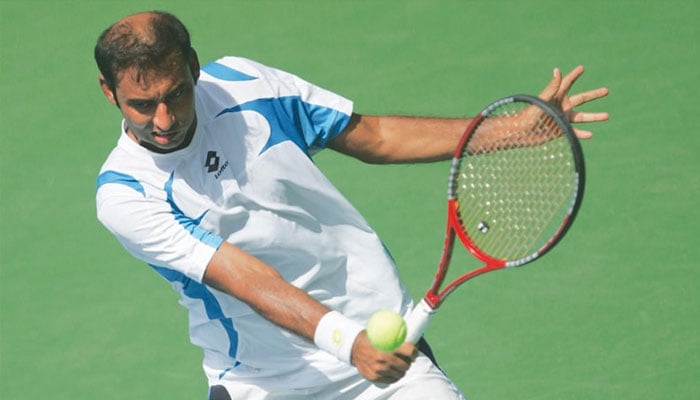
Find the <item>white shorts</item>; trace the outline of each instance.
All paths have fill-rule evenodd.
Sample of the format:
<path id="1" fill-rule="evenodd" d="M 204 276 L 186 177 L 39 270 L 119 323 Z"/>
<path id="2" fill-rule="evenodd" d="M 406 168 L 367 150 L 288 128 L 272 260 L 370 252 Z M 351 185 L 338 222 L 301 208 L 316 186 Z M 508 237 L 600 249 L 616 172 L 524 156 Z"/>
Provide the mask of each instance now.
<path id="1" fill-rule="evenodd" d="M 233 385 L 226 385 L 226 390 L 231 400 L 245 399 L 250 400 L 387 400 L 431 400 L 435 399 L 448 400 L 465 400 L 464 396 L 459 390 L 429 358 L 421 353 L 414 362 L 408 372 L 402 379 L 392 385 L 381 387 L 376 385 L 357 375 L 344 380 L 312 388 L 269 392 L 259 386 L 237 383 Z M 227 400 L 226 394 L 220 397 L 213 392 L 209 394 L 211 400 Z M 218 387 L 214 391 L 222 391 L 223 387 Z"/>

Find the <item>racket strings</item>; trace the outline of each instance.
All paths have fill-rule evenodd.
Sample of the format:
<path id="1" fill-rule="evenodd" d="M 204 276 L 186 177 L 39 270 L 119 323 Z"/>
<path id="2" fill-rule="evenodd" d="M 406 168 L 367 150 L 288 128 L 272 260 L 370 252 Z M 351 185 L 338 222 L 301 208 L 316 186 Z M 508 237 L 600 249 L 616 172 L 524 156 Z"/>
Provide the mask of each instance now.
<path id="1" fill-rule="evenodd" d="M 490 210 L 486 210 L 487 220 L 480 224 L 489 224 L 488 219 L 495 229 L 501 225 L 501 235 L 496 235 L 497 230 L 492 230 L 492 234 L 485 237 L 481 246 L 487 249 L 489 254 L 500 255 L 500 258 L 511 259 L 525 257 L 537 247 L 535 243 L 553 216 L 549 209 L 556 204 L 545 201 L 554 195 L 551 191 L 551 187 L 544 186 L 538 182 L 529 181 L 529 176 L 514 175 L 510 188 L 505 187 L 492 194 L 498 200 L 486 203 L 496 205 Z M 543 171 L 536 171 L 540 176 L 552 179 Z M 505 192 L 507 197 L 500 193 Z M 551 218 L 546 218 L 547 214 Z"/>
<path id="2" fill-rule="evenodd" d="M 506 260 L 526 259 L 532 256 L 555 236 L 562 222 L 571 208 L 577 187 L 575 166 L 568 141 L 556 122 L 537 108 L 515 102 L 501 106 L 490 113 L 473 133 L 457 172 L 455 192 L 463 228 L 477 247 L 493 257 Z"/>
<path id="3" fill-rule="evenodd" d="M 550 118 L 540 117 L 532 130 L 536 135 L 545 138 L 545 142 L 551 142 L 547 145 L 539 147 L 543 152 L 543 157 L 548 161 L 538 165 L 542 168 L 533 172 L 542 177 L 543 181 L 533 181 L 533 191 L 540 194 L 540 211 L 537 215 L 539 219 L 532 219 L 527 222 L 540 229 L 530 229 L 529 237 L 523 237 L 522 248 L 526 251 L 537 250 L 547 242 L 541 243 L 537 239 L 547 239 L 555 234 L 559 223 L 564 217 L 561 212 L 569 209 L 564 207 L 571 194 L 570 175 L 566 173 L 561 174 L 561 165 L 557 163 L 568 154 L 568 142 L 561 138 L 562 133 L 555 121 Z M 507 254 L 507 259 L 515 259 L 517 253 Z M 559 138 L 557 143 L 551 143 L 552 137 Z M 518 242 L 516 237 L 512 237 L 511 242 Z M 549 232 L 550 236 L 543 236 L 544 232 Z M 499 250 L 503 253 L 509 246 Z M 573 168 L 573 163 L 568 163 L 569 167 Z M 560 146 L 554 149 L 555 144 Z M 558 157 L 560 160 L 551 160 Z M 554 227 L 552 223 L 558 224 Z"/>

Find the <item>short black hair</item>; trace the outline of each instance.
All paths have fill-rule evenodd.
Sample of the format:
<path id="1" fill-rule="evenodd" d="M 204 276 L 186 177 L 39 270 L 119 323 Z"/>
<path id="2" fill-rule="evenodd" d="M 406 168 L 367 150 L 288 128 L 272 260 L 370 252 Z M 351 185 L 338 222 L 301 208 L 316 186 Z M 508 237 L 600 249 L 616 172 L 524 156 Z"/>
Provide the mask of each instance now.
<path id="1" fill-rule="evenodd" d="M 127 19 L 120 20 L 105 30 L 99 37 L 93 53 L 98 67 L 108 87 L 114 92 L 116 88 L 119 73 L 133 67 L 140 72 L 150 72 L 170 69 L 168 64 L 173 62 L 175 57 L 189 65 L 194 55 L 188 30 L 180 20 L 172 14 L 161 11 L 153 11 L 146 14 L 151 18 L 145 30 L 138 29 Z"/>

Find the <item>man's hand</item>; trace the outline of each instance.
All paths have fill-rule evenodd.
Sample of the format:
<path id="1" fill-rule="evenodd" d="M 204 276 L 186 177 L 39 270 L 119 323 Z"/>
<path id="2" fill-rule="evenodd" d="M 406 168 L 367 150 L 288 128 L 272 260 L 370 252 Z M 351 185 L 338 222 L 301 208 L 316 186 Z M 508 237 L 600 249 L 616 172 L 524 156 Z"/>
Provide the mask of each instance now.
<path id="1" fill-rule="evenodd" d="M 396 382 L 404 376 L 412 363 L 418 355 L 418 350 L 414 344 L 406 342 L 393 352 L 383 352 L 374 348 L 367 337 L 366 331 L 362 331 L 357 337 L 353 345 L 352 358 L 352 363 L 365 378 L 376 383 L 383 383 L 387 384 Z"/>
<path id="2" fill-rule="evenodd" d="M 572 95 L 569 95 L 569 91 L 578 78 L 583 74 L 584 70 L 582 66 L 578 66 L 562 78 L 560 70 L 555 67 L 552 79 L 539 96 L 543 100 L 551 102 L 559 106 L 571 123 L 598 122 L 608 120 L 608 112 L 579 112 L 574 110 L 574 108 L 586 103 L 593 101 L 606 96 L 609 93 L 607 88 L 599 88 Z M 592 132 L 574 128 L 577 137 L 581 139 L 586 139 L 592 137 Z"/>

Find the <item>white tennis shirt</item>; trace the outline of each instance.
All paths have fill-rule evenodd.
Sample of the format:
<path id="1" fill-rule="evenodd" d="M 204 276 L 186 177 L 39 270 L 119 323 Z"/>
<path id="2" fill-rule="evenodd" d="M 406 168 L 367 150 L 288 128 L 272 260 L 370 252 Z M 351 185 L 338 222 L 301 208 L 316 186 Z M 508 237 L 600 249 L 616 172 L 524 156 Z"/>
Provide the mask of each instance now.
<path id="1" fill-rule="evenodd" d="M 134 142 L 122 132 L 117 145 L 104 164 L 98 177 L 96 201 L 98 218 L 133 256 L 145 262 L 170 282 L 180 296 L 180 303 L 189 310 L 190 341 L 204 350 L 203 366 L 211 385 L 221 380 L 254 382 L 262 378 L 274 386 L 300 388 L 335 381 L 357 373 L 354 367 L 317 348 L 314 344 L 272 324 L 238 300 L 201 283 L 206 266 L 223 239 L 272 265 L 288 282 L 304 290 L 325 305 L 364 325 L 373 312 L 384 307 L 406 314 L 412 300 L 400 281 L 393 261 L 377 235 L 360 214 L 324 176 L 310 157 L 347 126 L 352 110 L 352 102 L 287 73 L 241 58 L 226 57 L 204 66 L 196 88 L 197 130 L 189 147 L 167 154 L 154 153 Z"/>

